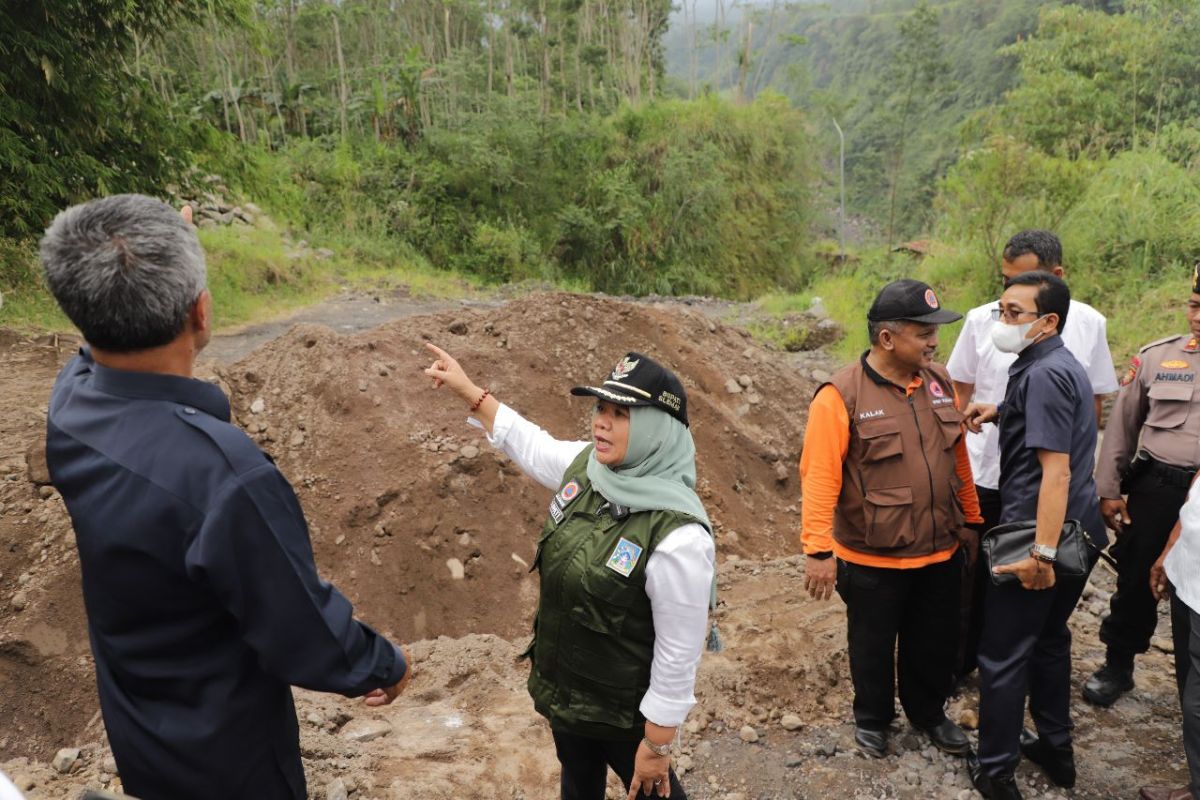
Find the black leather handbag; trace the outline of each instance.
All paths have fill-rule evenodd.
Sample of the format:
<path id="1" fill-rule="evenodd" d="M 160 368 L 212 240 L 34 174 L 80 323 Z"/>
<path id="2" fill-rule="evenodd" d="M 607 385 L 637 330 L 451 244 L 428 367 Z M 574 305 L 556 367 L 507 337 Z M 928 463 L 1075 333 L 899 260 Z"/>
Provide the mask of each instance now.
<path id="1" fill-rule="evenodd" d="M 1028 520 L 993 527 L 985 533 L 981 542 L 985 563 L 992 581 L 996 586 L 1019 581 L 1016 575 L 1009 573 L 997 575 L 992 571 L 996 567 L 1021 561 L 1030 556 L 1032 547 L 1035 542 L 1036 520 Z M 1090 542 L 1087 535 L 1079 521 L 1072 519 L 1065 522 L 1057 547 L 1057 554 L 1054 569 L 1057 577 L 1079 577 L 1088 573 L 1092 564 L 1088 550 Z"/>

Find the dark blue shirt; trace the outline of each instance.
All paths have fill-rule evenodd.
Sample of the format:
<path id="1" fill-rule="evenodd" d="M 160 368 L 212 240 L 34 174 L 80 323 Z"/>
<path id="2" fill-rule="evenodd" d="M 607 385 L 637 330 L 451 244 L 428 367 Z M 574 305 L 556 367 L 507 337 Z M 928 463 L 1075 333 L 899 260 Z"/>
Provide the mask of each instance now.
<path id="1" fill-rule="evenodd" d="M 999 422 L 1001 523 L 1036 520 L 1042 473 L 1037 450 L 1069 454 L 1070 479 L 1066 519 L 1078 519 L 1097 546 L 1102 547 L 1107 543 L 1107 532 L 1100 513 L 1098 497 L 1093 477 L 1097 431 L 1093 392 L 1086 371 L 1065 346 L 1060 335 L 1028 346 L 1011 366 Z"/>
<path id="2" fill-rule="evenodd" d="M 354 696 L 398 682 L 407 667 L 396 647 L 354 618 L 350 601 L 317 575 L 304 516 L 293 490 L 271 460 L 230 422 L 230 407 L 222 391 L 209 383 L 177 376 L 119 371 L 100 366 L 85 349 L 61 371 L 52 394 L 48 423 L 47 455 L 52 478 L 71 515 L 78 544 L 89 630 L 104 721 L 125 790 L 143 800 L 199 798 L 304 798 L 306 794 L 291 685 Z"/>

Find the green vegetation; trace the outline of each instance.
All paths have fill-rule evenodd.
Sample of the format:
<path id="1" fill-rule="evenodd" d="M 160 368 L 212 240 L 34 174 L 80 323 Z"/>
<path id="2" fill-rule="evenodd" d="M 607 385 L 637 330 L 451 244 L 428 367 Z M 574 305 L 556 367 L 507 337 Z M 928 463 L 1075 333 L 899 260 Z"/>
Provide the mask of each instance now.
<path id="1" fill-rule="evenodd" d="M 1062 234 L 1073 293 L 1108 314 L 1114 353 L 1121 359 L 1144 341 L 1179 329 L 1179 306 L 1200 241 L 1200 8 L 1191 0 L 878 0 L 716 7 L 716 19 L 699 20 L 698 1 L 686 2 L 668 33 L 668 0 L 412 0 L 217 0 L 190 16 L 160 0 L 93 3 L 21 0 L 0 17 L 0 282 L 6 323 L 51 326 L 62 322 L 42 290 L 33 253 L 37 234 L 65 204 L 112 191 L 141 191 L 165 197 L 203 191 L 217 174 L 234 199 L 252 199 L 293 236 L 335 251 L 334 258 L 294 257 L 285 235 L 269 228 L 205 230 L 214 292 L 230 322 L 309 302 L 343 284 L 407 284 L 434 294 L 487 284 L 531 282 L 616 293 L 702 293 L 753 299 L 780 317 L 808 308 L 815 296 L 845 328 L 844 356 L 864 346 L 863 311 L 883 282 L 912 274 L 937 286 L 948 306 L 966 309 L 996 296 L 999 248 L 1020 227 L 1046 227 Z M 846 133 L 851 259 L 836 258 L 837 120 Z M 929 238 L 937 244 L 922 261 L 890 250 L 905 238 Z M 783 343 L 796 332 L 766 323 L 760 332 Z"/>

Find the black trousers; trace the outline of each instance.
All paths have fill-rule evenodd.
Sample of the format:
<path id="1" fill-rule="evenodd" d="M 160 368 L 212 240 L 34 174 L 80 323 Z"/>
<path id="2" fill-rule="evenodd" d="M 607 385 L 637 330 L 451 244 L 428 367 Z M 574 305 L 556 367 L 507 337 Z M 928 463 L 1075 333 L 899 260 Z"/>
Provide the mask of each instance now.
<path id="1" fill-rule="evenodd" d="M 961 616 L 960 646 L 956 675 L 960 679 L 974 671 L 978 665 L 977 657 L 983 617 L 982 597 L 990 578 L 986 569 L 980 566 L 981 557 L 980 538 L 972 534 L 972 540 L 966 545 Z M 986 531 L 1000 524 L 1001 503 L 999 490 L 976 486 L 983 521 L 981 530 Z"/>
<path id="2" fill-rule="evenodd" d="M 1166 486 L 1156 476 L 1146 473 L 1139 477 L 1129 489 L 1127 504 L 1132 524 L 1110 549 L 1119 566 L 1116 591 L 1111 599 L 1110 612 L 1100 626 L 1100 639 L 1107 647 L 1110 661 L 1131 667 L 1134 655 L 1147 651 L 1158 621 L 1157 606 L 1149 588 L 1149 570 L 1162 551 L 1188 493 L 1188 487 Z"/>
<path id="3" fill-rule="evenodd" d="M 1026 697 L 1039 736 L 1055 747 L 1070 744 L 1073 725 L 1070 714 L 1071 634 L 1067 623 L 1087 582 L 1087 576 L 1057 580 L 1052 589 L 1027 591 L 1016 582 L 998 586 L 989 582 L 983 599 L 984 617 L 979 653 L 980 688 L 979 758 L 989 776 L 1011 775 L 1020 759 L 1019 738 L 1023 725 Z"/>
<path id="4" fill-rule="evenodd" d="M 604 800 L 608 768 L 612 768 L 628 791 L 634 773 L 635 757 L 640 741 L 608 741 L 578 736 L 552 730 L 557 756 L 561 765 L 561 800 Z M 669 800 L 688 800 L 672 768 L 669 773 L 671 791 Z"/>
<path id="5" fill-rule="evenodd" d="M 1192 672 L 1192 658 L 1190 652 L 1192 637 L 1192 619 L 1195 613 L 1172 593 L 1170 601 L 1171 609 L 1172 636 L 1177 687 L 1181 700 L 1184 698 L 1185 690 Z M 1200 759 L 1196 764 L 1200 768 Z M 1196 754 L 1200 757 L 1200 749 Z"/>
<path id="6" fill-rule="evenodd" d="M 871 730 L 885 730 L 896 715 L 894 699 L 898 682 L 900 703 L 911 723 L 921 728 L 933 727 L 945 719 L 944 705 L 951 691 L 958 647 L 964 558 L 961 548 L 948 561 L 915 569 L 895 569 L 867 567 L 839 560 L 837 566 L 837 590 L 847 607 L 849 662 L 855 694 L 853 708 L 856 726 Z"/>
<path id="7" fill-rule="evenodd" d="M 1200 798 L 1200 681 L 1193 680 L 1195 673 L 1200 672 L 1200 615 L 1193 611 L 1177 600 L 1179 613 L 1188 617 L 1187 627 L 1190 632 L 1188 643 L 1183 653 L 1189 664 L 1189 669 L 1183 671 L 1188 677 L 1185 686 L 1181 685 L 1181 707 L 1183 714 L 1183 737 L 1190 777 L 1189 787 L 1193 797 Z M 1177 664 L 1180 652 L 1177 643 L 1176 650 Z"/>

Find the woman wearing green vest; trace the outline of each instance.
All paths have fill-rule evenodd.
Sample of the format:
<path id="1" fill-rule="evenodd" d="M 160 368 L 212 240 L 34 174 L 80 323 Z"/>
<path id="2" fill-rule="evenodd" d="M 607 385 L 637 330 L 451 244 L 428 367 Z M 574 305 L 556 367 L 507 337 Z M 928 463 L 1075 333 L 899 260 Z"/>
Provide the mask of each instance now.
<path id="1" fill-rule="evenodd" d="M 590 442 L 557 440 L 474 384 L 451 355 L 427 343 L 437 358 L 425 372 L 438 387 L 446 385 L 469 406 L 472 416 L 487 432 L 490 443 L 507 454 L 530 478 L 555 491 L 532 566 L 539 571 L 541 592 L 530 650 L 531 669 L 528 685 L 536 710 L 548 719 L 562 769 L 561 790 L 563 800 L 603 800 L 608 767 L 622 779 L 631 800 L 639 793 L 678 800 L 687 798 L 670 766 L 671 744 L 694 703 L 695 676 L 708 629 L 707 614 L 716 555 L 707 514 L 695 492 L 695 447 L 688 425 L 686 395 L 678 377 L 645 355 L 630 352 L 600 386 L 574 387 L 571 394 L 597 397 Z"/>

